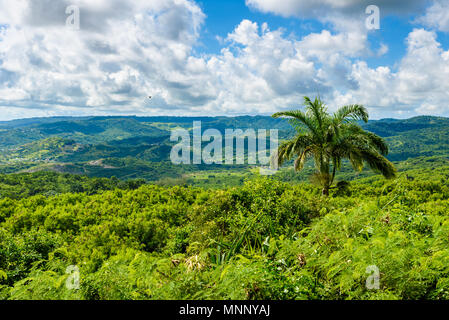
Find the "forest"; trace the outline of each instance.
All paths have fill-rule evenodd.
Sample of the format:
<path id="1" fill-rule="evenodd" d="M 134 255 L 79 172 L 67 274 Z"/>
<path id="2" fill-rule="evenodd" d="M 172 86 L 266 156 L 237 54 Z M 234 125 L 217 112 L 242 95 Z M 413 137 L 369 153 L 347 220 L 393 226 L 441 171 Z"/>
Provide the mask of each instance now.
<path id="1" fill-rule="evenodd" d="M 169 129 L 175 127 L 191 128 L 192 118 L 45 118 L 0 123 L 0 299 L 17 300 L 39 299 L 110 300 L 236 299 L 241 300 L 372 300 L 449 299 L 449 151 L 448 146 L 449 118 L 423 117 L 404 120 L 387 119 L 369 122 L 362 127 L 383 137 L 390 148 L 388 158 L 397 168 L 397 176 L 389 180 L 367 169 L 357 173 L 344 161 L 328 196 L 323 196 L 321 187 L 308 179 L 314 169 L 313 162 L 305 162 L 302 172 L 295 173 L 291 160 L 274 176 L 261 176 L 252 166 L 175 166 L 167 160 Z M 205 127 L 224 129 L 250 123 L 259 128 L 278 127 L 283 140 L 294 136 L 289 123 L 281 119 L 259 117 L 253 118 L 201 118 Z M 370 282 L 378 270 L 377 282 Z"/>
<path id="2" fill-rule="evenodd" d="M 45 193 L 13 199 L 7 196 L 0 200 L 0 298 L 6 299 L 338 299 L 449 299 L 449 218 L 449 167 L 435 175 L 431 172 L 423 173 L 412 181 L 403 175 L 393 182 L 372 176 L 352 183 L 345 188 L 332 190 L 329 198 L 323 198 L 319 189 L 307 183 L 289 184 L 267 177 L 246 181 L 243 186 L 214 191 L 193 187 L 163 187 L 150 184 L 114 186 L 114 181 L 104 182 L 104 190 L 95 194 L 70 192 L 53 195 Z M 378 290 L 369 290 L 366 286 L 368 266 L 376 266 L 380 272 L 380 286 Z M 79 289 L 67 289 L 67 282 L 72 273 L 67 273 L 69 265 L 79 268 Z M 77 177 L 58 177 L 68 188 L 81 184 Z M 22 189 L 21 180 L 30 179 L 30 185 L 38 178 L 17 176 L 17 194 L 28 194 Z M 87 190 L 99 181 L 81 181 Z"/>

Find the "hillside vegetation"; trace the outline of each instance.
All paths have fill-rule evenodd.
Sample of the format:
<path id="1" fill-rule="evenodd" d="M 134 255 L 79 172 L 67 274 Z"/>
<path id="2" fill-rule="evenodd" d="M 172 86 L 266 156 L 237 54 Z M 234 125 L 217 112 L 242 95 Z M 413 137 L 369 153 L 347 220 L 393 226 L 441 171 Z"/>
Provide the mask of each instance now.
<path id="1" fill-rule="evenodd" d="M 116 177 L 123 180 L 140 178 L 163 185 L 182 184 L 218 188 L 230 185 L 242 185 L 244 180 L 240 177 L 254 177 L 253 167 L 248 165 L 220 166 L 177 166 L 172 164 L 169 159 L 171 147 L 173 143 L 169 141 L 171 128 L 179 128 L 192 129 L 193 121 L 201 121 L 203 131 L 212 128 L 222 132 L 226 129 L 278 129 L 281 141 L 293 137 L 295 132 L 287 120 L 261 116 L 253 117 L 245 116 L 232 118 L 224 117 L 131 117 L 39 118 L 0 122 L 0 173 L 11 173 L 49 171 L 64 173 L 81 174 L 92 177 Z M 406 120 L 385 119 L 361 124 L 363 128 L 385 138 L 390 150 L 388 157 L 399 168 L 404 167 L 401 162 L 418 158 L 438 157 L 440 162 L 449 160 L 449 119 L 434 117 L 418 117 Z M 278 174 L 284 181 L 305 180 L 310 173 L 311 165 L 306 163 L 304 174 L 296 175 L 289 170 L 283 170 Z M 350 180 L 356 178 L 346 163 L 342 169 L 341 179 Z M 368 171 L 360 176 L 371 175 Z"/>
<path id="2" fill-rule="evenodd" d="M 246 165 L 207 165 L 177 166 L 168 161 L 170 129 L 178 127 L 191 129 L 193 120 L 201 120 L 204 128 L 279 128 L 281 140 L 292 138 L 294 134 L 287 121 L 267 117 L 207 118 L 183 118 L 92 117 L 29 119 L 0 123 L 0 295 L 0 299 L 330 299 L 449 299 L 449 118 L 422 117 L 405 120 L 388 119 L 369 122 L 362 127 L 385 138 L 390 148 L 389 158 L 398 170 L 398 178 L 386 180 L 368 170 L 355 174 L 347 161 L 343 163 L 328 197 L 323 197 L 321 188 L 308 181 L 314 171 L 313 163 L 306 162 L 301 173 L 294 173 L 291 161 L 274 176 L 260 176 L 257 167 Z M 374 271 L 379 270 L 379 288 L 366 286 Z"/>
<path id="3" fill-rule="evenodd" d="M 332 190 L 329 198 L 322 198 L 319 189 L 308 184 L 290 185 L 266 177 L 248 181 L 241 187 L 212 191 L 199 188 L 144 186 L 134 190 L 125 187 L 89 195 L 85 193 L 67 193 L 53 196 L 37 195 L 20 199 L 3 198 L 0 202 L 0 294 L 3 299 L 445 299 L 449 298 L 449 196 L 448 169 L 442 169 L 441 174 L 416 176 L 413 182 L 403 176 L 388 182 L 375 176 L 351 183 L 348 188 Z M 365 284 L 369 265 L 380 269 L 380 290 L 368 290 Z M 67 266 L 78 266 L 80 273 L 80 289 L 67 289 Z"/>

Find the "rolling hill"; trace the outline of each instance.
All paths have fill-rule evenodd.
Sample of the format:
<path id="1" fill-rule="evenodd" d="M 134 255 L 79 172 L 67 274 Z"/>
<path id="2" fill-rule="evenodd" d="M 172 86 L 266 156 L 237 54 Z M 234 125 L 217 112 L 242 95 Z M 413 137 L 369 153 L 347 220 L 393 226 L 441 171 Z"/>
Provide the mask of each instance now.
<path id="1" fill-rule="evenodd" d="M 157 181 L 168 179 L 190 180 L 194 177 L 204 181 L 216 180 L 225 176 L 228 181 L 235 174 L 252 175 L 251 166 L 246 165 L 218 166 L 197 165 L 193 166 L 176 166 L 171 163 L 169 157 L 171 148 L 170 131 L 175 128 L 183 128 L 191 130 L 194 121 L 201 121 L 203 131 L 212 128 L 224 133 L 225 129 L 278 129 L 280 140 L 293 136 L 294 132 L 288 121 L 264 116 L 221 117 L 90 117 L 76 118 L 64 117 L 28 119 L 0 122 L 0 173 L 33 172 L 43 170 L 87 175 L 97 177 L 117 177 L 121 179 L 143 178 L 149 181 Z M 445 165 L 449 158 L 449 118 L 423 116 L 404 120 L 390 119 L 371 121 L 363 125 L 364 128 L 385 138 L 390 147 L 389 159 L 405 170 L 413 169 L 408 160 L 415 159 L 424 165 Z M 284 170 L 280 175 L 287 181 L 304 179 L 308 174 L 307 167 L 305 173 L 297 176 L 290 170 Z M 340 174 L 346 179 L 352 179 L 358 176 L 348 169 Z M 236 181 L 242 180 L 236 177 Z"/>

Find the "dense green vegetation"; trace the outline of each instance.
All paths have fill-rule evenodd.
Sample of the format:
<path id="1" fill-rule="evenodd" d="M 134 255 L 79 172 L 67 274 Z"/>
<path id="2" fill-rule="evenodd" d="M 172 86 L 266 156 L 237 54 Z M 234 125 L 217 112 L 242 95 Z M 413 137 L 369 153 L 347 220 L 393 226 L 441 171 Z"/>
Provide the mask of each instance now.
<path id="1" fill-rule="evenodd" d="M 175 166 L 168 161 L 170 127 L 191 128 L 193 120 L 203 120 L 203 128 L 281 128 L 281 139 L 292 139 L 295 133 L 286 121 L 267 117 L 211 118 L 134 118 L 105 117 L 101 118 L 55 118 L 22 120 L 0 123 L 0 274 L 0 299 L 449 299 L 449 150 L 448 146 L 449 120 L 445 118 L 425 117 L 403 120 L 370 121 L 362 128 L 384 137 L 390 149 L 389 158 L 398 170 L 396 179 L 387 180 L 367 169 L 355 174 L 349 161 L 342 161 L 341 171 L 335 174 L 335 188 L 329 189 L 329 197 L 323 197 L 321 188 L 308 180 L 315 169 L 313 161 L 305 162 L 302 172 L 296 174 L 290 164 L 273 176 L 260 176 L 258 168 L 246 165 L 222 166 L 215 165 Z M 380 272 L 380 289 L 368 289 L 366 284 L 369 266 L 376 266 Z M 79 270 L 79 289 L 67 287 L 67 281 L 73 280 L 73 265 Z"/>
<path id="2" fill-rule="evenodd" d="M 449 171 L 446 167 L 436 176 L 423 173 L 412 181 L 403 176 L 388 182 L 378 177 L 365 178 L 340 189 L 331 190 L 330 198 L 322 198 L 320 189 L 307 184 L 291 185 L 266 177 L 248 181 L 241 187 L 212 191 L 199 188 L 144 186 L 134 190 L 127 188 L 103 191 L 98 194 L 70 193 L 53 196 L 37 195 L 20 199 L 3 198 L 0 203 L 0 296 L 5 299 L 381 299 L 447 299 L 449 290 L 449 215 Z M 366 267 L 376 265 L 381 273 L 379 290 L 368 290 L 364 284 L 367 278 Z M 70 264 L 78 266 L 80 271 L 80 289 L 66 289 L 67 268 Z"/>
<path id="3" fill-rule="evenodd" d="M 52 172 L 39 172 L 31 174 L 29 173 L 13 175 L 0 175 L 0 198 L 20 199 L 36 195 L 52 196 L 65 193 L 85 193 L 89 195 L 100 193 L 105 190 L 126 189 L 135 189 L 145 184 L 145 180 L 139 179 L 134 180 L 122 181 L 114 177 L 110 179 L 102 178 L 89 178 L 85 176 L 66 174 L 59 174 Z"/>
<path id="4" fill-rule="evenodd" d="M 126 117 L 44 118 L 18 120 L 7 122 L 0 122 L 0 173 L 32 172 L 46 170 L 64 173 L 81 174 L 93 177 L 115 177 L 126 180 L 140 178 L 165 184 L 167 179 L 176 179 L 196 186 L 196 181 L 189 178 L 194 175 L 203 175 L 204 170 L 215 171 L 209 175 L 216 176 L 242 174 L 252 176 L 251 166 L 223 166 L 219 168 L 207 166 L 174 166 L 168 161 L 172 144 L 169 140 L 170 130 L 174 128 L 192 129 L 193 121 L 201 121 L 203 130 L 214 128 L 222 132 L 226 129 L 279 129 L 280 140 L 293 138 L 296 133 L 287 120 L 261 116 L 253 117 L 246 116 L 233 118 L 223 117 Z M 384 138 L 389 147 L 388 160 L 397 162 L 420 157 L 449 157 L 449 119 L 433 117 L 419 117 L 406 120 L 385 119 L 361 124 L 363 128 Z M 204 178 L 202 184 L 209 186 L 220 186 L 227 185 L 210 178 L 208 183 Z M 345 173 L 350 165 L 345 165 L 341 168 Z M 290 175 L 287 180 L 297 179 L 295 175 Z M 232 179 L 232 185 L 241 179 Z M 310 166 L 305 164 L 306 172 Z M 345 178 L 352 179 L 353 175 Z"/>

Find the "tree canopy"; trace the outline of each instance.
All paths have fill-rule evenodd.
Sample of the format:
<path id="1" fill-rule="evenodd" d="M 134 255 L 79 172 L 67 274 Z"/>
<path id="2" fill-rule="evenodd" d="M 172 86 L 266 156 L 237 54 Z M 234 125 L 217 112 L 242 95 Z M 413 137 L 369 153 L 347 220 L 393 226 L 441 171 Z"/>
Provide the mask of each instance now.
<path id="1" fill-rule="evenodd" d="M 387 178 L 395 178 L 396 170 L 393 164 L 385 157 L 388 153 L 388 146 L 382 138 L 373 133 L 363 130 L 356 121 L 368 122 L 369 114 L 364 106 L 355 104 L 341 107 L 333 114 L 329 113 L 326 106 L 319 97 L 312 101 L 309 97 L 304 97 L 305 111 L 297 110 L 274 113 L 273 118 L 287 117 L 298 132 L 293 139 L 286 141 L 280 145 L 274 159 L 280 165 L 296 157 L 294 166 L 296 171 L 302 170 L 307 159 L 313 158 L 317 171 L 313 177 L 323 188 L 323 195 L 329 195 L 329 190 L 334 182 L 336 171 L 341 169 L 342 159 L 348 159 L 355 170 L 361 171 L 366 163 L 371 169 Z"/>

